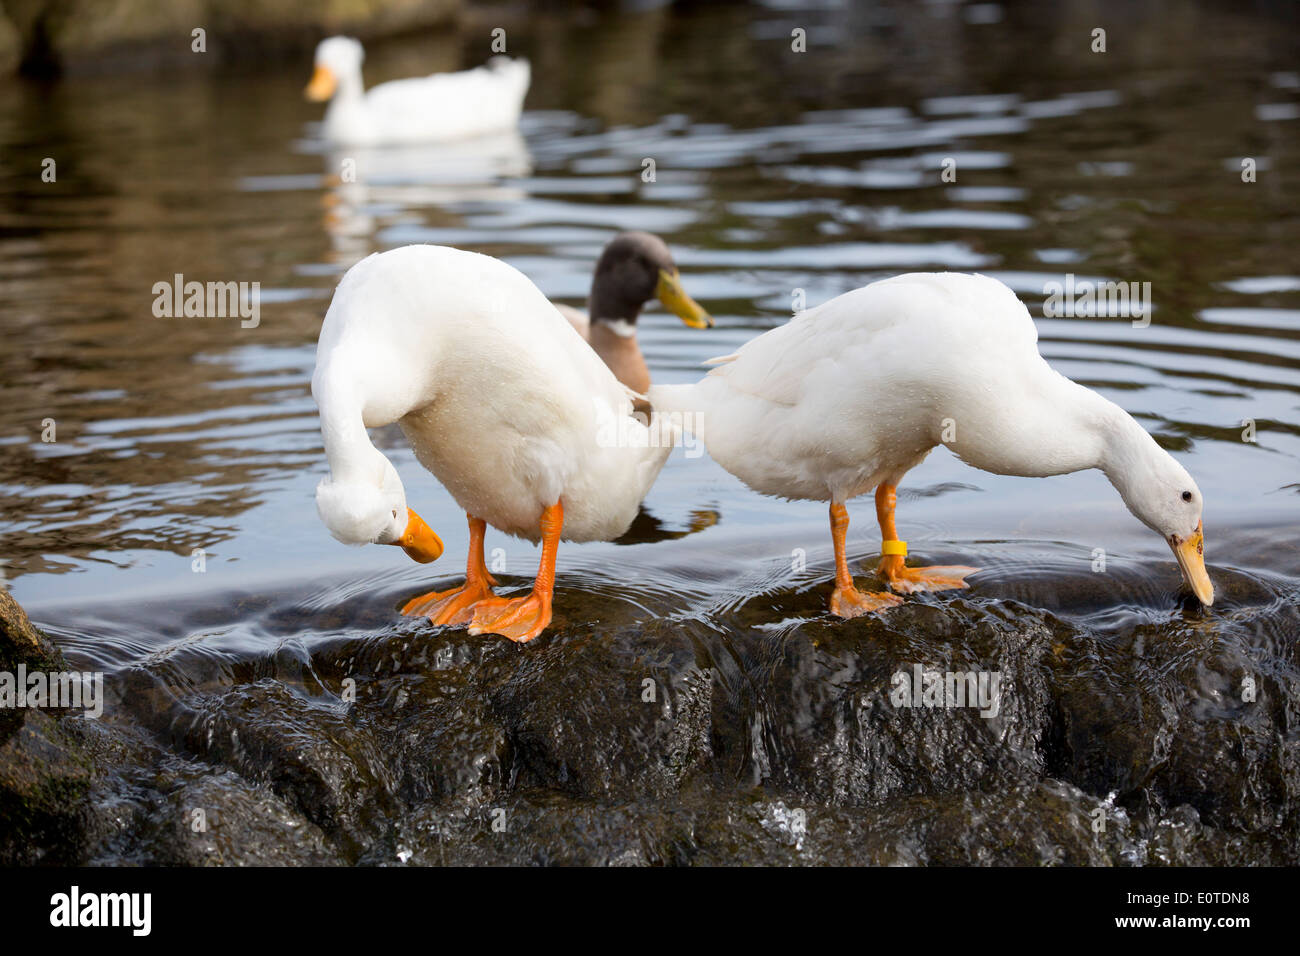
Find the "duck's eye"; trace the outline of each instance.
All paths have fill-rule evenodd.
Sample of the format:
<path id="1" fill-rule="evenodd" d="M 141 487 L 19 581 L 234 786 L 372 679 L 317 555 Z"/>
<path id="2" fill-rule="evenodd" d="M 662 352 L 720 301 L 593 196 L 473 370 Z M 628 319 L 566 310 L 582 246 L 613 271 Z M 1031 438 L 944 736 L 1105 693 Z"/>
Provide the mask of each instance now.
<path id="1" fill-rule="evenodd" d="M 1188 502 L 1192 501 L 1193 496 L 1190 491 L 1184 491 L 1181 496 L 1183 501 Z"/>
<path id="2" fill-rule="evenodd" d="M 397 517 L 397 510 L 393 508 L 392 513 L 392 517 L 395 518 Z"/>

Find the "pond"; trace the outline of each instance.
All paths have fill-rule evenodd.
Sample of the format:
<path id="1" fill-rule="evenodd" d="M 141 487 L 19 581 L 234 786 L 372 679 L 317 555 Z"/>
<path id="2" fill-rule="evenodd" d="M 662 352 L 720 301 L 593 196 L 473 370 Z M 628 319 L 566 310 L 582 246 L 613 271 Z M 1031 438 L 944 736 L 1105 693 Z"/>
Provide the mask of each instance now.
<path id="1" fill-rule="evenodd" d="M 690 5 L 590 17 L 506 19 L 511 51 L 532 59 L 533 81 L 519 135 L 451 146 L 335 151 L 320 140 L 320 108 L 301 99 L 309 58 L 165 78 L 131 74 L 0 85 L 0 579 L 79 668 L 106 673 L 111 704 L 98 730 L 131 740 L 100 792 L 130 824 L 84 852 L 94 862 L 228 860 L 254 806 L 265 858 L 375 862 L 1236 862 L 1297 862 L 1300 787 L 1295 734 L 1300 673 L 1300 208 L 1300 62 L 1295 24 L 1213 3 L 1126 6 L 1097 54 L 1089 4 L 929 4 L 814 8 Z M 641 318 L 641 342 L 656 382 L 692 382 L 708 360 L 834 295 L 903 271 L 976 271 L 1005 281 L 1031 309 L 1048 362 L 1123 406 L 1190 470 L 1205 496 L 1206 559 L 1218 598 L 1204 611 L 1187 595 L 1166 545 L 1134 519 L 1099 472 L 1027 480 L 979 473 L 940 448 L 900 488 L 898 521 L 915 557 L 982 568 L 969 590 L 916 598 L 883 617 L 839 622 L 824 613 L 832 572 L 825 504 L 760 498 L 710 460 L 674 454 L 623 540 L 560 547 L 555 627 L 524 648 L 398 617 L 405 599 L 462 577 L 465 515 L 415 460 L 396 427 L 373 435 L 398 468 L 410 501 L 448 545 L 437 565 L 415 566 L 397 548 L 345 548 L 318 521 L 312 495 L 326 468 L 310 382 L 319 324 L 339 276 L 368 253 L 414 242 L 453 245 L 505 258 L 555 300 L 581 306 L 603 242 L 625 229 L 654 231 L 671 245 L 688 292 L 717 318 L 714 330 L 692 330 L 658 309 Z M 1005 705 L 999 718 L 883 710 L 892 674 L 916 665 L 1000 671 Z M 403 39 L 368 50 L 367 83 L 480 62 L 488 27 Z M 260 284 L 258 319 L 156 317 L 153 288 L 183 279 Z M 1110 315 L 1048 316 L 1049 287 L 1068 279 L 1150 283 L 1150 324 Z M 529 584 L 538 549 L 489 530 L 487 548 L 509 587 Z M 880 544 L 869 499 L 850 503 L 849 554 L 868 576 Z M 226 835 L 193 835 L 165 821 L 193 803 L 231 819 Z M 503 807 L 523 835 L 506 846 L 485 835 Z M 807 30 L 808 52 L 791 51 L 792 29 Z M 1115 822 L 1100 835 L 1090 825 L 1099 808 Z"/>

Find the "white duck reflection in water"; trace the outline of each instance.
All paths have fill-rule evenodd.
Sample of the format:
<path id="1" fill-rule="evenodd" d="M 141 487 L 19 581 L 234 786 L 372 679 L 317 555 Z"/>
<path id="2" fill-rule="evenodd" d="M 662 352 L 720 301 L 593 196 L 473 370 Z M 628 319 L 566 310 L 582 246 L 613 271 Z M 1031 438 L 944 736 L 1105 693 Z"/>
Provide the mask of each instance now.
<path id="1" fill-rule="evenodd" d="M 429 210 L 428 224 L 457 227 L 462 220 L 448 208 L 459 203 L 510 203 L 527 199 L 526 190 L 510 181 L 530 174 L 533 161 L 523 136 L 515 129 L 498 133 L 454 142 L 384 147 L 331 148 L 325 155 L 324 227 L 337 254 L 344 258 L 359 259 L 373 250 L 372 237 L 383 228 L 411 222 L 412 210 Z"/>

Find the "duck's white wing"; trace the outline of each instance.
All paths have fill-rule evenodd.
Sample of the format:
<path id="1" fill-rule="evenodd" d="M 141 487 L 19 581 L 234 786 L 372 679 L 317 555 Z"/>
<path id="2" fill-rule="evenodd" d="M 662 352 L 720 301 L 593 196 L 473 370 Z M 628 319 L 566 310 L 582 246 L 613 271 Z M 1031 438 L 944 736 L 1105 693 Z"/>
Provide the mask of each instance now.
<path id="1" fill-rule="evenodd" d="M 823 390 L 841 379 L 837 370 L 852 369 L 868 389 L 873 382 L 887 387 L 932 376 L 945 377 L 941 365 L 947 362 L 949 375 L 964 362 L 997 355 L 1011 362 L 1036 355 L 1037 331 L 1026 309 L 1006 285 L 984 276 L 950 273 L 913 273 L 878 282 L 842 295 L 794 317 L 787 324 L 755 338 L 731 355 L 712 360 L 719 365 L 707 377 L 724 379 L 731 389 L 781 405 L 794 405 L 810 390 Z"/>
<path id="2" fill-rule="evenodd" d="M 585 341 L 589 341 L 590 325 L 590 318 L 587 312 L 565 304 L 553 303 L 560 313 Z"/>
<path id="3" fill-rule="evenodd" d="M 1035 347 L 1036 332 L 1025 308 L 1008 288 L 989 278 L 947 274 L 915 274 L 882 281 L 837 297 L 752 340 L 693 386 L 663 386 L 651 389 L 650 402 L 667 413 L 679 413 L 702 433 L 712 457 L 723 467 L 762 493 L 799 498 L 852 497 L 916 465 L 939 439 L 939 423 L 957 407 L 974 408 L 979 398 L 1044 367 Z"/>

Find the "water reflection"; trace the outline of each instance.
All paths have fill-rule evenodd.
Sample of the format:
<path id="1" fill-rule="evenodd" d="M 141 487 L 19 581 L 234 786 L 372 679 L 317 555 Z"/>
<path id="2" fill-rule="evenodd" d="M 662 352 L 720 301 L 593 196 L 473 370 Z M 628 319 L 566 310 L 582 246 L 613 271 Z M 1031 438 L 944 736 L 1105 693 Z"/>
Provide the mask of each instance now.
<path id="1" fill-rule="evenodd" d="M 448 143 L 390 148 L 332 149 L 326 152 L 324 182 L 329 191 L 322 197 L 324 229 L 330 237 L 337 262 L 356 261 L 374 251 L 373 238 L 380 230 L 409 220 L 414 210 L 437 210 L 455 203 L 516 203 L 527 199 L 528 191 L 512 182 L 529 174 L 532 161 L 525 140 L 516 130 Z"/>

